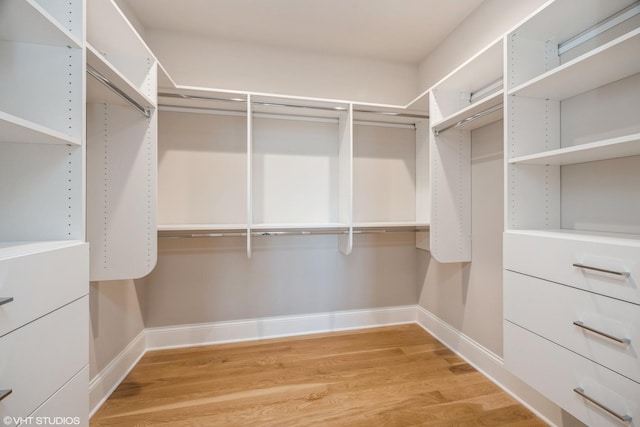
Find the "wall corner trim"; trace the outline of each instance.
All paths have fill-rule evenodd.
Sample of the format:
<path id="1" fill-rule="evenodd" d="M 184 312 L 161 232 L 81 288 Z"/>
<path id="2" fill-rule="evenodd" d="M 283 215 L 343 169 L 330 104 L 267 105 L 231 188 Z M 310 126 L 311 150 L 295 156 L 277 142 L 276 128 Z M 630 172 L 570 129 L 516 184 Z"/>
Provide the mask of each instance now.
<path id="1" fill-rule="evenodd" d="M 415 322 L 551 426 L 561 425 L 563 423 L 549 421 L 559 419 L 559 408 L 537 393 L 506 370 L 501 357 L 490 351 L 422 307 L 415 305 L 403 306 L 261 318 L 166 327 L 147 328 L 142 331 L 99 373 L 90 382 L 90 417 L 99 409 L 147 351 L 245 341 L 320 333 L 361 329 L 411 323 Z"/>
<path id="2" fill-rule="evenodd" d="M 502 358 L 478 343 L 424 308 L 418 305 L 416 309 L 416 322 L 420 326 L 498 386 L 550 426 L 562 426 L 561 416 L 559 408 L 508 371 L 505 367 Z"/>
<path id="3" fill-rule="evenodd" d="M 143 329 L 105 368 L 89 381 L 89 416 L 92 417 L 95 413 L 115 390 L 146 352 L 146 330 Z"/>

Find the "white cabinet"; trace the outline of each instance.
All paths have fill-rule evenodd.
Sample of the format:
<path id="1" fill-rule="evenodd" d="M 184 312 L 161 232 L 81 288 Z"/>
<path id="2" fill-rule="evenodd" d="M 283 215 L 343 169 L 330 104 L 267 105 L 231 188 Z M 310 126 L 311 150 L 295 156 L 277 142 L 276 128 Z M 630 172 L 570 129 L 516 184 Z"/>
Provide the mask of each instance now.
<path id="1" fill-rule="evenodd" d="M 88 378 L 76 375 L 88 366 L 88 246 L 85 242 L 85 123 L 84 106 L 85 92 L 84 1 L 22 0 L 3 0 L 0 4 L 0 161 L 0 417 L 11 417 L 11 426 L 17 418 L 29 416 L 74 378 L 74 386 L 67 394 L 67 400 L 78 402 L 66 415 L 86 421 L 89 406 L 82 404 L 88 391 Z"/>
<path id="2" fill-rule="evenodd" d="M 156 110 L 157 76 L 157 60 L 112 0 L 93 0 L 88 2 L 87 19 L 87 107 L 87 236 L 91 246 L 91 280 L 112 280 L 138 278 L 147 274 L 155 267 L 157 242 L 156 223 L 157 119 Z"/>
<path id="3" fill-rule="evenodd" d="M 160 97 L 159 172 L 159 232 L 171 236 L 246 236 L 248 253 L 251 257 L 251 236 L 290 234 L 338 234 L 339 248 L 345 255 L 352 251 L 353 233 L 370 232 L 385 229 L 411 231 L 428 228 L 428 154 L 427 121 L 424 112 L 407 111 L 402 107 L 356 104 L 346 101 L 218 91 L 201 88 L 173 87 L 163 89 Z M 417 247 L 426 246 L 418 238 Z"/>
<path id="4" fill-rule="evenodd" d="M 640 374 L 637 356 L 640 297 L 638 285 L 640 246 L 640 195 L 637 188 L 640 177 L 639 111 L 640 105 L 640 7 L 631 1 L 556 0 L 544 8 L 506 36 L 505 157 L 506 188 L 504 250 L 505 366 L 588 425 L 635 425 L 639 422 Z"/>
<path id="5" fill-rule="evenodd" d="M 472 260 L 471 247 L 471 156 L 472 130 L 503 119 L 503 40 L 498 40 L 456 69 L 431 89 L 429 106 L 431 125 L 430 131 L 431 187 L 431 252 L 435 259 L 442 263 L 457 262 L 468 262 Z"/>
<path id="6" fill-rule="evenodd" d="M 86 368 L 88 363 L 88 349 L 87 340 L 89 320 L 88 309 L 88 297 L 86 295 L 42 318 L 38 319 L 7 335 L 0 337 L 0 389 L 13 391 L 0 401 L 0 418 L 9 417 L 15 418 L 28 416 L 82 370 Z M 83 392 L 76 397 L 82 401 L 88 392 L 88 383 L 84 383 Z M 89 407 L 84 407 L 81 413 L 64 414 L 64 416 L 86 416 Z"/>

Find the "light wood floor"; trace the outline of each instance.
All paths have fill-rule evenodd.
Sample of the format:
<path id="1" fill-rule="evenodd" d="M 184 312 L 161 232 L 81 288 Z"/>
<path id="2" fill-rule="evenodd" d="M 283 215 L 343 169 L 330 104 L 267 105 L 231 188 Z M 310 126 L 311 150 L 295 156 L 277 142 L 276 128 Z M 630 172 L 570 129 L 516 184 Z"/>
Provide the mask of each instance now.
<path id="1" fill-rule="evenodd" d="M 252 342 L 148 352 L 91 420 L 91 426 L 284 426 L 546 426 L 543 422 L 432 337 L 416 324 Z"/>

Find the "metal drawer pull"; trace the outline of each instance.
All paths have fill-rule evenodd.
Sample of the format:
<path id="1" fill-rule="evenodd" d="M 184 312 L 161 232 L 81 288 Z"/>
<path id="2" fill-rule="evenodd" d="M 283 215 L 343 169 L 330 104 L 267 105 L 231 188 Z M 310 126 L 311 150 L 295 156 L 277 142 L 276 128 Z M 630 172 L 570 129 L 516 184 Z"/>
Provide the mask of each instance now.
<path id="1" fill-rule="evenodd" d="M 622 338 L 616 337 L 601 331 L 595 329 L 585 325 L 582 321 L 574 321 L 573 323 L 574 325 L 594 333 L 612 340 L 618 343 L 623 344 L 630 344 L 630 339 L 628 338 Z"/>
<path id="2" fill-rule="evenodd" d="M 614 411 L 609 408 L 605 405 L 585 394 L 584 389 L 580 387 L 575 387 L 573 391 L 588 401 L 605 411 L 619 420 L 623 422 L 628 423 L 632 421 L 632 417 L 628 415 L 621 415 Z"/>
<path id="3" fill-rule="evenodd" d="M 573 266 L 578 268 L 596 271 L 610 274 L 619 276 L 628 277 L 630 276 L 630 273 L 625 271 L 618 271 L 605 269 L 591 266 L 578 263 L 574 263 Z"/>
<path id="4" fill-rule="evenodd" d="M 12 389 L 9 389 L 5 390 L 0 390 L 0 401 L 1 401 L 12 393 Z"/>
<path id="5" fill-rule="evenodd" d="M 13 297 L 0 297 L 0 306 L 1 306 L 8 303 L 12 302 L 14 300 Z"/>

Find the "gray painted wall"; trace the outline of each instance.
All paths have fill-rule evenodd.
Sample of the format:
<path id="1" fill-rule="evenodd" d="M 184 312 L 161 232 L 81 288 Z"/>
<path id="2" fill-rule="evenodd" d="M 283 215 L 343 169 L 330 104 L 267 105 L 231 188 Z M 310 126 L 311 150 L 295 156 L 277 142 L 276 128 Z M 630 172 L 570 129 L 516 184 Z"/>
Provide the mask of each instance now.
<path id="1" fill-rule="evenodd" d="M 254 238 L 252 259 L 247 259 L 244 238 L 229 237 L 205 239 L 160 239 L 158 266 L 148 278 L 146 326 L 153 327 L 278 316 L 415 304 L 418 296 L 417 281 L 418 253 L 412 232 L 386 235 L 355 235 L 353 253 L 347 256 L 339 253 L 337 236 L 279 236 Z"/>

